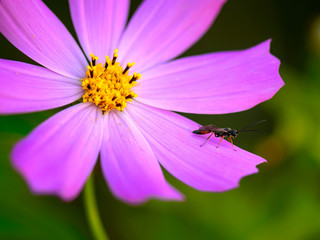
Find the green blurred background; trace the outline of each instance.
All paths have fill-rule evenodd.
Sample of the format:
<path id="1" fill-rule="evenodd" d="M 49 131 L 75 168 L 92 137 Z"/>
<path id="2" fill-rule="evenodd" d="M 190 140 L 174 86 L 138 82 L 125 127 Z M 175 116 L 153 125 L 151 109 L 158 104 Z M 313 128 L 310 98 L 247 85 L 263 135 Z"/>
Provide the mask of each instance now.
<path id="1" fill-rule="evenodd" d="M 320 103 L 320 0 L 229 0 L 216 20 L 213 26 L 201 40 L 184 54 L 184 56 L 224 50 L 245 49 L 272 37 L 271 52 L 281 60 L 280 73 L 286 84 L 272 99 L 250 110 L 234 114 L 218 115 L 184 115 L 204 125 L 211 123 L 224 127 L 240 128 L 250 123 L 267 118 L 267 122 L 255 127 L 267 133 L 265 135 L 250 133 L 241 135 L 235 140 L 238 146 L 262 156 L 268 160 L 267 164 L 260 165 L 258 174 L 246 177 L 241 181 L 240 188 L 224 193 L 205 193 L 197 191 L 185 185 L 166 173 L 166 179 L 186 195 L 186 201 L 181 203 L 152 200 L 141 206 L 129 206 L 119 201 L 112 196 L 106 186 L 99 165 L 94 172 L 98 205 L 103 223 L 111 239 L 160 239 L 282 239 L 320 239 Z M 32 195 L 21 176 L 14 171 L 10 164 L 9 158 L 10 150 L 15 142 L 29 133 L 32 129 L 59 110 L 59 109 L 39 113 L 0 117 L 0 239 L 93 239 L 84 213 L 82 193 L 74 202 L 66 203 L 55 197 Z M 46 4 L 51 8 L 75 37 L 70 17 L 67 1 L 46 0 Z M 33 63 L 1 36 L 1 58 L 18 60 Z M 132 1 L 130 14 L 132 14 L 141 1 Z"/>

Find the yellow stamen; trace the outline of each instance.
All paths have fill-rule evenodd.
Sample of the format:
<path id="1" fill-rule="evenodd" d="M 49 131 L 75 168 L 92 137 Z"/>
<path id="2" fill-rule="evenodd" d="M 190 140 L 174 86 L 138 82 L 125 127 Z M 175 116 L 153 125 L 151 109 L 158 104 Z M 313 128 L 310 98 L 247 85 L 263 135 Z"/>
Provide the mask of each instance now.
<path id="1" fill-rule="evenodd" d="M 107 112 L 113 109 L 116 109 L 122 111 L 126 106 L 128 101 L 132 101 L 132 98 L 134 98 L 138 95 L 131 90 L 137 84 L 136 80 L 141 79 L 141 74 L 134 73 L 133 75 L 129 76 L 129 68 L 135 64 L 133 63 L 128 63 L 125 69 L 123 69 L 119 62 L 115 62 L 118 56 L 118 50 L 116 49 L 113 56 L 112 60 L 106 55 L 106 61 L 104 65 L 101 63 L 97 64 L 98 57 L 97 57 L 90 53 L 92 60 L 87 68 L 86 75 L 84 79 L 82 79 L 82 87 L 85 91 L 83 97 L 83 102 L 91 102 L 100 107 L 103 112 Z"/>
<path id="2" fill-rule="evenodd" d="M 133 76 L 129 82 L 130 83 L 131 83 L 135 81 L 140 79 L 141 78 L 141 74 L 137 74 L 136 71 L 133 75 Z"/>
<path id="3" fill-rule="evenodd" d="M 114 65 L 118 56 L 118 49 L 115 49 L 114 52 L 113 56 L 112 65 Z"/>
<path id="4" fill-rule="evenodd" d="M 128 63 L 126 68 L 124 69 L 123 73 L 124 75 L 127 71 L 128 73 L 129 67 L 130 69 L 133 65 L 134 66 L 135 63 L 133 61 L 132 63 Z"/>
<path id="5" fill-rule="evenodd" d="M 91 53 L 90 55 L 92 60 L 91 61 L 91 66 L 95 66 L 96 64 L 96 60 L 98 60 L 98 57 L 94 55 Z"/>

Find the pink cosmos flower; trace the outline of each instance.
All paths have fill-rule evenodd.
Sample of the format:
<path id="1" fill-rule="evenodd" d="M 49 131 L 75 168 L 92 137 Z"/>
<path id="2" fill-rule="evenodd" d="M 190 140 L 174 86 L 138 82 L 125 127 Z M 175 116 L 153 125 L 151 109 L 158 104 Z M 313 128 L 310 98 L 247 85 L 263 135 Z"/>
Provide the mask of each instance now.
<path id="1" fill-rule="evenodd" d="M 238 147 L 235 152 L 228 142 L 224 141 L 216 148 L 219 139 L 213 138 L 204 146 L 200 148 L 206 137 L 193 134 L 193 130 L 198 129 L 198 124 L 172 111 L 203 114 L 222 114 L 246 110 L 272 97 L 284 84 L 278 73 L 279 61 L 269 53 L 269 40 L 247 50 L 213 53 L 173 60 L 199 39 L 208 30 L 226 0 L 145 0 L 126 26 L 130 0 L 69 0 L 71 14 L 75 29 L 85 55 L 62 23 L 40 0 L 1 0 L 0 5 L 0 31 L 17 48 L 42 66 L 0 59 L 0 114 L 26 113 L 60 107 L 81 99 L 80 103 L 61 111 L 43 123 L 15 146 L 12 153 L 13 165 L 23 176 L 34 193 L 59 195 L 63 200 L 72 200 L 78 195 L 96 163 L 99 153 L 105 179 L 114 195 L 127 203 L 140 203 L 152 198 L 179 200 L 184 197 L 165 181 L 160 164 L 174 176 L 190 186 L 201 191 L 221 192 L 237 187 L 242 177 L 257 172 L 256 166 L 265 160 Z"/>

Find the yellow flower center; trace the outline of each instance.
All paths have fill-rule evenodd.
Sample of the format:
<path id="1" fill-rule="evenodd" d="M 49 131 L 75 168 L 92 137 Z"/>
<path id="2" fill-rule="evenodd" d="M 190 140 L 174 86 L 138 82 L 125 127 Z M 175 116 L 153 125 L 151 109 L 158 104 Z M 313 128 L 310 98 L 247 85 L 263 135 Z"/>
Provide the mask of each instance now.
<path id="1" fill-rule="evenodd" d="M 116 61 L 118 56 L 118 50 L 116 49 L 113 56 L 112 60 L 106 55 L 106 61 L 104 65 L 101 63 L 97 64 L 98 57 L 97 57 L 90 53 L 91 59 L 92 57 L 90 64 L 87 68 L 86 75 L 84 79 L 82 79 L 82 87 L 85 91 L 85 92 L 82 98 L 84 102 L 91 102 L 100 107 L 103 112 L 107 112 L 113 109 L 116 109 L 122 111 L 126 106 L 128 101 L 132 101 L 132 98 L 134 98 L 138 95 L 131 90 L 137 84 L 136 80 L 141 79 L 141 74 L 133 73 L 133 75 L 129 75 L 129 70 L 135 63 L 128 63 L 125 69 L 123 69 L 119 62 Z"/>

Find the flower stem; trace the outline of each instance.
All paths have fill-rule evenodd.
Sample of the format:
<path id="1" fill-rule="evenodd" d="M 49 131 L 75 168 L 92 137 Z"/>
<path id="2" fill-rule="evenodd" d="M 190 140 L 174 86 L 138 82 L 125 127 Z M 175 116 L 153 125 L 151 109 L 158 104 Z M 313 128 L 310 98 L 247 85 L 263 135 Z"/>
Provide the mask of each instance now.
<path id="1" fill-rule="evenodd" d="M 84 190 L 84 202 L 87 220 L 93 235 L 96 240 L 107 240 L 109 239 L 105 231 L 99 215 L 98 209 L 95 196 L 93 175 L 91 175 L 88 179 L 85 185 Z"/>

